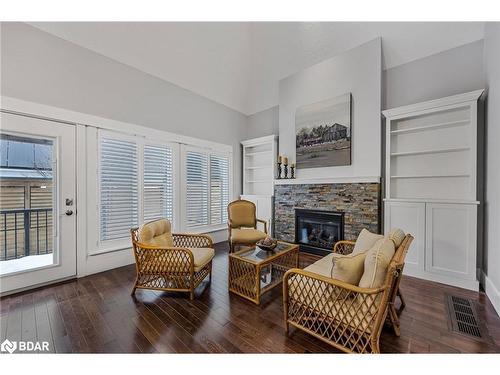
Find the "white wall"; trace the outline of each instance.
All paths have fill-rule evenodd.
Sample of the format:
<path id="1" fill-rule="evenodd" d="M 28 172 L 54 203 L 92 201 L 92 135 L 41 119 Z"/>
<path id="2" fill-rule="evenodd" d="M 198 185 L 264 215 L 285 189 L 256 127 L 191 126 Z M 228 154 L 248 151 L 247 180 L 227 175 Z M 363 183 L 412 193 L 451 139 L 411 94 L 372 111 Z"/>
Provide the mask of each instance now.
<path id="1" fill-rule="evenodd" d="M 1 94 L 29 101 L 53 106 L 120 121 L 226 144 L 232 145 L 235 159 L 233 165 L 235 186 L 234 191 L 237 196 L 241 190 L 241 155 L 239 142 L 246 137 L 246 116 L 236 111 L 167 82 L 91 51 L 22 23 L 2 23 L 1 48 Z"/>
<path id="2" fill-rule="evenodd" d="M 301 71 L 280 81 L 279 88 L 279 145 L 280 153 L 286 155 L 295 161 L 295 110 L 300 106 L 317 102 L 351 92 L 352 96 L 352 165 L 348 166 L 307 169 L 297 171 L 297 178 L 344 177 L 379 177 L 381 173 L 381 116 L 381 40 L 379 38 Z"/>
<path id="3" fill-rule="evenodd" d="M 448 50 L 389 69 L 382 71 L 382 108 L 386 109 L 471 91 L 485 87 L 483 48 L 483 40 L 470 43 Z M 248 129 L 247 134 L 248 138 L 258 137 L 270 134 L 278 134 L 278 106 L 248 116 Z"/>
<path id="4" fill-rule="evenodd" d="M 248 139 L 261 137 L 274 134 L 275 135 L 279 135 L 279 108 L 277 105 L 266 110 L 248 116 L 247 123 L 247 137 Z"/>
<path id="5" fill-rule="evenodd" d="M 479 22 L 279 22 L 261 22 L 251 24 L 251 68 L 252 76 L 248 93 L 248 104 L 246 113 L 252 114 L 274 106 L 279 102 L 278 81 L 282 78 L 337 55 L 349 49 L 360 45 L 377 37 L 383 37 L 383 59 L 384 67 L 393 67 L 448 49 L 482 39 L 483 35 L 483 24 Z"/>
<path id="6" fill-rule="evenodd" d="M 486 179 L 485 202 L 485 256 L 484 261 L 485 291 L 500 315 L 500 188 L 500 149 L 498 143 L 500 139 L 500 23 L 487 23 L 485 31 L 484 57 L 487 87 L 486 122 Z"/>
<path id="7" fill-rule="evenodd" d="M 472 91 L 484 88 L 483 40 L 471 43 L 401 65 L 384 71 L 383 76 L 383 108 L 387 109 Z"/>

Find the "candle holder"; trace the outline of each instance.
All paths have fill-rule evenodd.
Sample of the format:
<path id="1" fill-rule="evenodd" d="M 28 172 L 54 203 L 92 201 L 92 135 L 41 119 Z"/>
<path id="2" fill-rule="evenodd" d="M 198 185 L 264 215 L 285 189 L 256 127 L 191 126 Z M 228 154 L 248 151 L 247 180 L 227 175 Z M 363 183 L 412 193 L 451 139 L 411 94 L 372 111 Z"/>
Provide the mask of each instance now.
<path id="1" fill-rule="evenodd" d="M 284 178 L 287 179 L 288 177 L 288 165 L 285 164 L 284 167 Z"/>
<path id="2" fill-rule="evenodd" d="M 295 178 L 295 166 L 292 165 L 290 168 L 291 175 L 290 178 L 293 179 Z"/>
<path id="3" fill-rule="evenodd" d="M 281 179 L 281 174 L 282 170 L 281 165 L 283 163 L 278 162 L 277 164 L 278 166 L 277 175 L 277 179 Z"/>

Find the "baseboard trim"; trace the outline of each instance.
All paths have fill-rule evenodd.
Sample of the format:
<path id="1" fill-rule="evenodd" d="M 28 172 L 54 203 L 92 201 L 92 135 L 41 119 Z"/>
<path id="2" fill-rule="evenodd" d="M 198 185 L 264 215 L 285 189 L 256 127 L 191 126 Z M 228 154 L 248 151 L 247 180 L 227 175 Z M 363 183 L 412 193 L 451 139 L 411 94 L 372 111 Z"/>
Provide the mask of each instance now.
<path id="1" fill-rule="evenodd" d="M 5 297 L 10 295 L 22 293 L 28 291 L 34 291 L 34 290 L 42 288 L 46 286 L 53 286 L 57 284 L 61 284 L 69 281 L 77 279 L 76 275 L 72 276 L 70 276 L 63 278 L 41 283 L 26 287 L 16 289 L 0 293 L 0 297 Z"/>
<path id="2" fill-rule="evenodd" d="M 85 275 L 79 275 L 79 277 L 83 277 L 94 274 L 117 268 L 131 264 L 135 262 L 132 248 L 117 251 L 99 254 L 87 257 L 86 267 L 86 271 Z"/>
<path id="3" fill-rule="evenodd" d="M 223 229 L 211 232 L 205 233 L 211 236 L 214 243 L 218 243 L 223 242 L 228 240 L 228 230 L 225 228 Z"/>
<path id="4" fill-rule="evenodd" d="M 484 286 L 485 292 L 497 313 L 500 317 L 500 292 L 488 276 L 487 276 L 483 270 L 482 275 L 484 282 Z"/>
<path id="5" fill-rule="evenodd" d="M 417 270 L 415 270 L 410 267 L 405 267 L 403 274 L 409 276 L 431 281 L 440 283 L 452 286 L 466 289 L 478 292 L 479 290 L 479 280 L 474 280 L 463 279 L 442 275 L 438 275 L 428 272 L 424 272 Z"/>

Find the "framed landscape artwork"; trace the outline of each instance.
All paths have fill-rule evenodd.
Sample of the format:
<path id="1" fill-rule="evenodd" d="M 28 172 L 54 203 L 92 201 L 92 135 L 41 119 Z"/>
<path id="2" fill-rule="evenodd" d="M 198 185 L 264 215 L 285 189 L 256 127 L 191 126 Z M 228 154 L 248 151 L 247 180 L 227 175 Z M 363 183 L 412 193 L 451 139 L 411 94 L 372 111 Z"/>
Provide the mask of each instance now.
<path id="1" fill-rule="evenodd" d="M 296 140 L 296 163 L 298 169 L 337 166 L 345 166 L 351 164 L 351 94 L 347 93 L 338 97 L 307 105 L 297 108 L 295 116 Z"/>

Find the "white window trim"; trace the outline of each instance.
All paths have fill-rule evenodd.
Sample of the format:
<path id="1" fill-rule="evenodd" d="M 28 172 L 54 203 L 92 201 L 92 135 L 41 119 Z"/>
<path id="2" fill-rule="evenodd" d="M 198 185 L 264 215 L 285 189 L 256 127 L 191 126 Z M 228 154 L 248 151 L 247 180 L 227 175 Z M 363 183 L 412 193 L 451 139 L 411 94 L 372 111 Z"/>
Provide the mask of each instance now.
<path id="1" fill-rule="evenodd" d="M 229 174 L 229 178 L 228 185 L 229 183 L 228 199 L 228 203 L 230 203 L 233 199 L 234 188 L 233 183 L 233 156 L 232 151 L 230 152 L 224 152 L 212 150 L 209 155 L 214 155 L 218 156 L 227 157 L 229 161 L 228 168 Z M 224 222 L 224 223 L 216 225 L 212 225 L 214 231 L 215 230 L 227 229 L 227 222 Z M 209 186 L 211 185 L 210 182 L 210 172 L 209 175 Z M 210 162 L 210 157 L 209 159 L 209 164 Z"/>
<path id="2" fill-rule="evenodd" d="M 100 239 L 100 170 L 99 166 L 100 160 L 100 145 L 102 137 L 132 142 L 137 145 L 138 159 L 138 177 L 139 211 L 138 225 L 142 225 L 144 215 L 143 188 L 144 158 L 144 145 L 164 145 L 172 148 L 174 184 L 173 188 L 174 192 L 173 211 L 174 217 L 172 225 L 175 232 L 196 232 L 205 233 L 227 229 L 226 223 L 204 225 L 192 227 L 186 227 L 186 205 L 181 203 L 186 202 L 186 171 L 185 158 L 187 150 L 206 153 L 210 163 L 210 155 L 229 157 L 229 200 L 233 198 L 233 156 L 232 152 L 216 150 L 210 147 L 205 147 L 160 141 L 146 137 L 121 133 L 102 129 L 98 129 L 96 139 L 97 153 L 94 148 L 96 159 L 94 163 L 96 170 L 92 188 L 96 193 L 97 202 L 95 220 L 90 219 L 88 223 L 93 223 L 94 230 L 89 232 L 89 244 L 94 244 L 94 248 L 90 247 L 88 254 L 91 256 L 130 248 L 130 238 L 102 241 Z M 210 187 L 210 172 L 207 179 Z M 91 173 L 87 178 L 92 181 Z"/>
<path id="3" fill-rule="evenodd" d="M 101 178 L 101 170 L 100 166 L 101 156 L 101 143 L 103 138 L 107 138 L 134 143 L 136 146 L 138 168 L 137 169 L 138 180 L 137 178 L 138 204 L 138 225 L 141 225 L 142 201 L 142 193 L 143 187 L 140 182 L 143 174 L 143 157 L 142 150 L 143 148 L 142 139 L 137 137 L 108 131 L 100 129 L 97 133 L 97 173 L 95 183 L 97 195 L 97 218 L 96 222 L 97 246 L 97 250 L 110 249 L 116 249 L 130 247 L 130 239 L 128 238 L 102 241 L 101 238 L 101 188 L 100 184 Z"/>
<path id="4" fill-rule="evenodd" d="M 205 153 L 208 155 L 207 168 L 209 168 L 210 160 L 210 155 L 216 155 L 226 157 L 229 159 L 229 201 L 233 199 L 234 184 L 233 183 L 233 155 L 231 151 L 226 152 L 205 147 L 206 148 L 189 145 L 181 145 L 180 160 L 181 158 L 180 168 L 181 172 L 180 177 L 180 193 L 181 202 L 186 202 L 186 177 L 186 156 L 188 151 Z M 211 232 L 226 229 L 227 225 L 226 223 L 218 224 L 212 224 L 187 227 L 187 218 L 186 205 L 181 205 L 181 213 L 180 217 L 181 221 L 181 230 L 184 232 Z M 210 192 L 209 190 L 208 199 L 209 213 L 208 217 L 210 221 Z M 208 178 L 208 185 L 210 188 L 210 171 L 209 169 Z"/>

